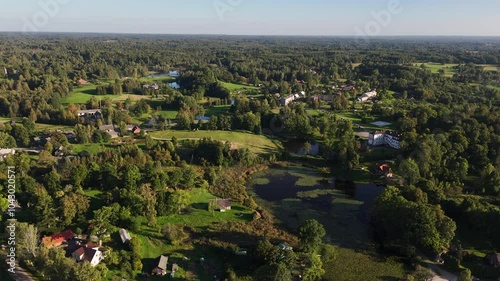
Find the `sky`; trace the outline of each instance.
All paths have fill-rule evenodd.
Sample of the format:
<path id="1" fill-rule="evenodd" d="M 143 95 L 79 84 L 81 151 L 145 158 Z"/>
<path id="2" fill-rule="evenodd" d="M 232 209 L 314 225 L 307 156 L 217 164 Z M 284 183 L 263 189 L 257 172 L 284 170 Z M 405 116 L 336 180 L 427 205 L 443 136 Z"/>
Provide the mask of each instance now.
<path id="1" fill-rule="evenodd" d="M 291 35 L 356 36 L 427 35 L 466 36 L 500 36 L 500 0 L 343 0 L 211 0 L 53 0 L 0 0 L 0 31 L 61 32 L 134 33 L 163 34 L 219 34 L 242 35 Z"/>

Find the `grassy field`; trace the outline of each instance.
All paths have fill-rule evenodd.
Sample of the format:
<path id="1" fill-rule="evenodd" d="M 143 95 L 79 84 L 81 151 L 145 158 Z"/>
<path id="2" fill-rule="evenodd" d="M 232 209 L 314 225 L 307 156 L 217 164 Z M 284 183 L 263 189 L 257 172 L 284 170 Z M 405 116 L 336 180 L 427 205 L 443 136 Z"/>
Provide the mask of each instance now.
<path id="1" fill-rule="evenodd" d="M 235 92 L 242 91 L 255 91 L 259 90 L 259 88 L 254 86 L 249 85 L 235 84 L 236 83 L 221 82 L 224 87 L 225 87 L 233 93 Z"/>
<path id="2" fill-rule="evenodd" d="M 217 198 L 204 189 L 194 189 L 191 191 L 192 199 L 192 204 L 190 209 L 184 215 L 173 215 L 166 217 L 158 217 L 157 222 L 160 229 L 167 224 L 171 224 L 191 227 L 201 231 L 216 223 L 229 221 L 238 222 L 247 222 L 252 220 L 253 211 L 238 204 L 233 203 L 232 210 L 224 213 L 208 211 L 208 200 Z M 141 219 L 143 223 L 139 231 L 130 234 L 137 237 L 141 243 L 141 255 L 145 265 L 150 264 L 152 260 L 162 254 L 169 256 L 169 265 L 176 261 L 182 269 L 176 275 L 176 279 L 187 280 L 187 270 L 192 263 L 181 260 L 185 256 L 192 260 L 199 260 L 200 257 L 206 257 L 211 255 L 210 249 L 200 249 L 189 243 L 185 243 L 178 245 L 173 245 L 166 242 L 158 228 L 148 226 L 146 218 L 142 217 Z"/>
<path id="3" fill-rule="evenodd" d="M 305 221 L 309 219 L 316 219 L 322 223 L 327 231 L 326 241 L 337 247 L 337 258 L 334 262 L 325 264 L 326 273 L 323 280 L 348 281 L 376 281 L 399 280 L 405 273 L 405 267 L 399 260 L 384 257 L 377 253 L 368 233 L 368 226 L 359 219 L 362 214 L 363 202 L 352 198 L 341 191 L 319 184 L 318 181 L 332 180 L 321 175 L 314 169 L 294 165 L 284 168 L 274 168 L 264 172 L 256 174 L 249 183 L 249 191 L 254 197 L 259 205 L 272 212 L 278 220 L 291 230 L 295 230 Z M 277 199 L 288 197 L 278 201 L 270 201 L 258 196 L 258 194 L 268 196 L 265 189 L 273 189 L 276 193 L 268 192 Z M 289 196 L 295 193 L 297 189 L 308 191 L 297 192 L 297 196 Z"/>
<path id="4" fill-rule="evenodd" d="M 232 142 L 238 147 L 247 147 L 251 152 L 259 154 L 267 154 L 276 152 L 277 145 L 265 136 L 251 134 L 249 133 L 225 131 L 197 131 L 193 132 L 189 131 L 161 131 L 150 133 L 153 138 L 169 140 L 174 136 L 178 139 L 196 139 L 207 138 L 209 137 L 215 140 Z"/>
<path id="5" fill-rule="evenodd" d="M 447 77 L 451 77 L 458 72 L 452 67 L 458 66 L 458 64 L 446 64 L 434 63 L 431 62 L 427 63 L 417 63 L 413 65 L 419 68 L 421 64 L 424 64 L 427 69 L 431 70 L 432 73 L 439 73 L 440 68 L 445 70 L 445 76 Z"/>
<path id="6" fill-rule="evenodd" d="M 231 106 L 229 105 L 223 105 L 221 106 L 217 106 L 209 107 L 205 109 L 205 116 L 208 116 L 221 115 L 225 113 L 230 110 Z"/>
<path id="7" fill-rule="evenodd" d="M 481 65 L 484 69 L 486 71 L 500 71 L 500 66 L 498 65 L 492 65 L 484 64 L 486 65 Z"/>
<path id="8" fill-rule="evenodd" d="M 96 144 L 92 143 L 94 144 L 72 144 L 73 148 L 72 152 L 73 154 L 77 154 L 83 151 L 86 151 L 92 154 L 94 154 L 99 152 L 104 149 L 109 146 L 107 146 L 103 144 Z"/>
<path id="9" fill-rule="evenodd" d="M 106 95 L 96 96 L 96 86 L 91 84 L 89 85 L 83 86 L 75 88 L 72 93 L 71 93 L 64 99 L 62 103 L 65 105 L 72 104 L 84 104 L 94 96 L 99 100 L 104 100 L 102 99 L 108 98 L 113 99 L 117 97 L 116 95 Z"/>

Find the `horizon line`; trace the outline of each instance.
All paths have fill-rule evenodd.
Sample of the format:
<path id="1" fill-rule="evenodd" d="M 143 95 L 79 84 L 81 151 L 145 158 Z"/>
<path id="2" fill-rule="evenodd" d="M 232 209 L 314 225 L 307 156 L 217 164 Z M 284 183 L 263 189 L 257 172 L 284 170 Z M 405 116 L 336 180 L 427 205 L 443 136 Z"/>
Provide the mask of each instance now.
<path id="1" fill-rule="evenodd" d="M 206 36 L 230 36 L 253 37 L 333 37 L 356 38 L 361 37 L 358 35 L 347 35 L 305 34 L 235 34 L 213 33 L 159 33 L 137 32 L 109 32 L 87 31 L 33 31 L 6 31 L 0 30 L 0 33 L 5 33 L 28 34 L 32 35 L 37 34 L 87 34 L 110 35 L 173 35 Z M 397 34 L 393 35 L 387 35 L 363 36 L 365 37 L 372 38 L 403 37 L 443 37 L 466 38 L 500 38 L 500 35 L 461 35 L 457 34 L 451 35 L 414 35 Z"/>

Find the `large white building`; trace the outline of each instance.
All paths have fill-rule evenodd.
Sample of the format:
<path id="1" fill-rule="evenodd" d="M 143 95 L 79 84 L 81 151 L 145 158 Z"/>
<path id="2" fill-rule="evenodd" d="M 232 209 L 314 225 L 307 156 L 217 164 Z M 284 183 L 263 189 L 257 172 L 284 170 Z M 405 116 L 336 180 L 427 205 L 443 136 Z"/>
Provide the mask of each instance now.
<path id="1" fill-rule="evenodd" d="M 385 145 L 395 149 L 400 149 L 400 146 L 401 136 L 399 133 L 391 131 L 376 131 L 374 132 L 370 132 L 369 135 L 368 144 L 371 146 L 378 146 Z"/>
<path id="2" fill-rule="evenodd" d="M 360 102 L 365 102 L 372 98 L 376 97 L 378 93 L 376 91 L 372 91 L 370 92 L 364 93 L 364 94 L 360 96 L 357 100 Z"/>

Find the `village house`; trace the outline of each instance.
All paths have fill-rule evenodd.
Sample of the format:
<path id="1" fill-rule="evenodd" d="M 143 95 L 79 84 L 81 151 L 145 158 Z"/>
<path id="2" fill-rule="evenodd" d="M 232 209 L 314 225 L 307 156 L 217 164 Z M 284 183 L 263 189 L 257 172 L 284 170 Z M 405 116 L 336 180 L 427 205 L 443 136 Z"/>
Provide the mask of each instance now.
<path id="1" fill-rule="evenodd" d="M 143 88 L 146 89 L 150 89 L 150 88 L 154 90 L 159 90 L 160 86 L 156 83 L 151 84 L 153 85 L 147 84 L 143 85 Z"/>
<path id="2" fill-rule="evenodd" d="M 118 132 L 116 132 L 116 126 L 114 125 L 101 125 L 103 126 L 99 126 L 99 130 L 105 132 L 109 134 L 112 139 L 118 138 L 119 136 Z"/>
<path id="3" fill-rule="evenodd" d="M 141 128 L 140 130 L 139 126 L 135 125 L 128 125 L 126 126 L 127 132 L 133 133 L 132 134 L 136 135 L 141 133 Z"/>
<path id="4" fill-rule="evenodd" d="M 154 260 L 153 265 L 152 274 L 158 276 L 165 276 L 166 274 L 167 267 L 168 263 L 168 257 L 163 255 L 160 256 Z"/>
<path id="5" fill-rule="evenodd" d="M 81 246 L 75 251 L 71 254 L 72 258 L 77 262 L 81 262 L 88 261 L 91 265 L 92 266 L 97 266 L 104 258 L 103 253 L 99 250 L 99 246 L 91 242 L 89 242 L 82 246 Z"/>
<path id="6" fill-rule="evenodd" d="M 78 112 L 78 116 L 83 118 L 90 119 L 97 119 L 101 118 L 102 114 L 101 110 L 99 109 L 93 109 L 91 110 L 79 110 Z"/>
<path id="7" fill-rule="evenodd" d="M 359 101 L 357 102 L 366 102 L 371 99 L 377 96 L 379 94 L 375 91 L 371 91 L 371 92 L 364 93 L 364 94 L 360 96 L 357 100 Z"/>
<path id="8" fill-rule="evenodd" d="M 280 104 L 283 106 L 286 106 L 292 102 L 301 98 L 302 98 L 306 97 L 306 93 L 303 91 L 301 92 L 296 94 L 292 94 L 285 97 L 280 100 Z"/>
<path id="9" fill-rule="evenodd" d="M 75 235 L 71 230 L 66 230 L 62 232 L 55 234 L 51 236 L 47 236 L 42 238 L 42 244 L 44 244 L 47 248 L 56 247 L 57 247 L 68 241 L 72 239 L 74 239 Z"/>
<path id="10" fill-rule="evenodd" d="M 332 95 L 325 95 L 321 94 L 323 95 L 315 95 L 310 98 L 314 101 L 328 102 L 332 102 L 334 100 L 334 96 Z"/>
<path id="11" fill-rule="evenodd" d="M 80 85 L 86 85 L 90 83 L 82 78 L 81 78 L 76 82 Z"/>
<path id="12" fill-rule="evenodd" d="M 122 229 L 124 228 L 120 229 L 119 234 L 123 244 L 128 243 L 130 242 L 131 238 L 130 234 L 124 229 Z"/>
<path id="13" fill-rule="evenodd" d="M 231 210 L 231 200 L 229 199 L 213 199 L 209 200 L 209 202 L 210 205 L 211 203 L 215 210 L 222 212 L 225 212 Z"/>
<path id="14" fill-rule="evenodd" d="M 387 163 L 385 164 L 376 164 L 374 168 L 375 172 L 378 174 L 382 174 L 386 177 L 388 178 L 392 178 L 393 176 L 392 168 Z"/>

